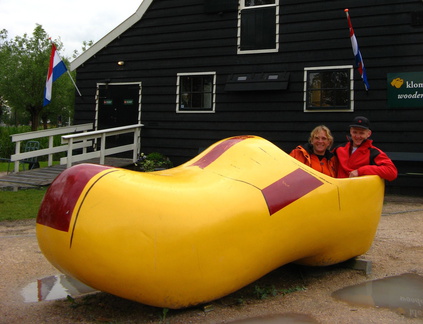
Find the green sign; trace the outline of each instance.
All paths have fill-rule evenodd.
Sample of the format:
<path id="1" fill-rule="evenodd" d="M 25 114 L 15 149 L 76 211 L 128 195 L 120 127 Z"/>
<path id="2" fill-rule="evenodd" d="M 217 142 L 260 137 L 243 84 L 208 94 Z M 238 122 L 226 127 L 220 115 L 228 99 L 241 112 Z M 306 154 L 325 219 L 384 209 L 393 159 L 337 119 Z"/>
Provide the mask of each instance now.
<path id="1" fill-rule="evenodd" d="M 113 100 L 111 99 L 104 99 L 103 102 L 104 105 L 113 105 Z"/>
<path id="2" fill-rule="evenodd" d="M 133 99 L 124 99 L 124 105 L 133 105 Z"/>
<path id="3" fill-rule="evenodd" d="M 388 107 L 392 108 L 401 107 L 423 107 L 423 72 L 406 72 L 404 73 L 388 73 L 387 78 L 387 91 Z"/>

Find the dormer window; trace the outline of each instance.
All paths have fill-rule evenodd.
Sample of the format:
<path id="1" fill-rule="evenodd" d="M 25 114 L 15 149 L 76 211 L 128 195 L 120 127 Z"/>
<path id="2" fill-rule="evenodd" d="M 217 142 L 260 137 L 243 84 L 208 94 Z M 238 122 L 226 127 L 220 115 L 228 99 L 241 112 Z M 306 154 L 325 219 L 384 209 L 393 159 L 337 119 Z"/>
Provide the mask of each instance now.
<path id="1" fill-rule="evenodd" d="M 278 52 L 278 41 L 279 35 L 278 31 L 279 19 L 279 0 L 241 0 L 239 8 L 238 29 L 238 54 L 244 54 L 270 52 Z"/>

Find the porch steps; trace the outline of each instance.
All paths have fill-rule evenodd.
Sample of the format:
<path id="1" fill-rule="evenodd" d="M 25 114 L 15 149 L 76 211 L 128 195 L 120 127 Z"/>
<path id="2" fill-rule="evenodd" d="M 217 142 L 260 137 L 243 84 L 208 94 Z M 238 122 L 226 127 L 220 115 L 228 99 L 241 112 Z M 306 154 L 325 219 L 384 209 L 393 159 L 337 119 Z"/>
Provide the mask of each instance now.
<path id="1" fill-rule="evenodd" d="M 66 169 L 66 165 L 55 165 L 52 166 L 23 171 L 16 173 L 10 173 L 0 177 L 0 190 L 12 190 L 25 189 L 46 186 L 50 185 L 59 174 Z M 116 167 L 127 167 L 133 165 L 132 159 L 127 158 L 105 157 L 105 165 Z M 74 164 L 89 163 L 99 164 L 99 158 L 79 162 Z"/>

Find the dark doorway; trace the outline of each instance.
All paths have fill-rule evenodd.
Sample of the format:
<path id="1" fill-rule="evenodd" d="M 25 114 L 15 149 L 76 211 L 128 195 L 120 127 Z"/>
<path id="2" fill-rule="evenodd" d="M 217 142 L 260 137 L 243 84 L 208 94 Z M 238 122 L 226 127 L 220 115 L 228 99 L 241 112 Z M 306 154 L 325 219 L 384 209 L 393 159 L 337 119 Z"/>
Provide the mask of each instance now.
<path id="1" fill-rule="evenodd" d="M 135 124 L 139 123 L 141 114 L 140 111 L 141 108 L 139 100 L 141 92 L 141 83 L 109 83 L 107 84 L 98 84 L 98 108 L 97 129 L 99 130 Z M 123 134 L 107 137 L 106 148 L 133 143 L 133 134 Z"/>

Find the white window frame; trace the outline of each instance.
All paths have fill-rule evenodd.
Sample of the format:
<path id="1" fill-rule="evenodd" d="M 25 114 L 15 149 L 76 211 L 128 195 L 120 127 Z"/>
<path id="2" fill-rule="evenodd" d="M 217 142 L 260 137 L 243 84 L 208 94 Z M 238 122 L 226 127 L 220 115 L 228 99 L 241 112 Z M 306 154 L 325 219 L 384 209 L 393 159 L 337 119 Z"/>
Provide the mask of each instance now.
<path id="1" fill-rule="evenodd" d="M 309 113 L 333 112 L 354 112 L 354 67 L 351 65 L 342 65 L 338 66 L 330 66 L 308 67 L 304 68 L 304 106 L 303 108 L 304 112 Z M 309 71 L 318 70 L 336 70 L 338 69 L 349 69 L 350 79 L 350 98 L 349 109 L 315 109 L 311 110 L 307 109 L 307 76 Z"/>
<path id="2" fill-rule="evenodd" d="M 275 0 L 275 4 L 264 5 L 252 6 L 245 6 L 245 0 L 240 0 L 239 5 L 238 13 L 237 34 L 237 54 L 248 54 L 271 53 L 279 52 L 279 0 Z M 270 49 L 248 50 L 241 50 L 241 16 L 242 10 L 256 9 L 261 7 L 276 7 L 276 20 L 275 29 L 276 36 L 275 43 L 275 48 Z"/>
<path id="3" fill-rule="evenodd" d="M 216 90 L 216 72 L 187 72 L 185 73 L 177 73 L 176 99 L 176 113 L 215 113 Z M 180 103 L 180 77 L 183 76 L 200 76 L 202 75 L 212 75 L 213 77 L 212 94 L 212 105 L 211 109 L 207 110 L 194 110 L 196 109 L 188 110 L 180 110 L 179 101 Z"/>

